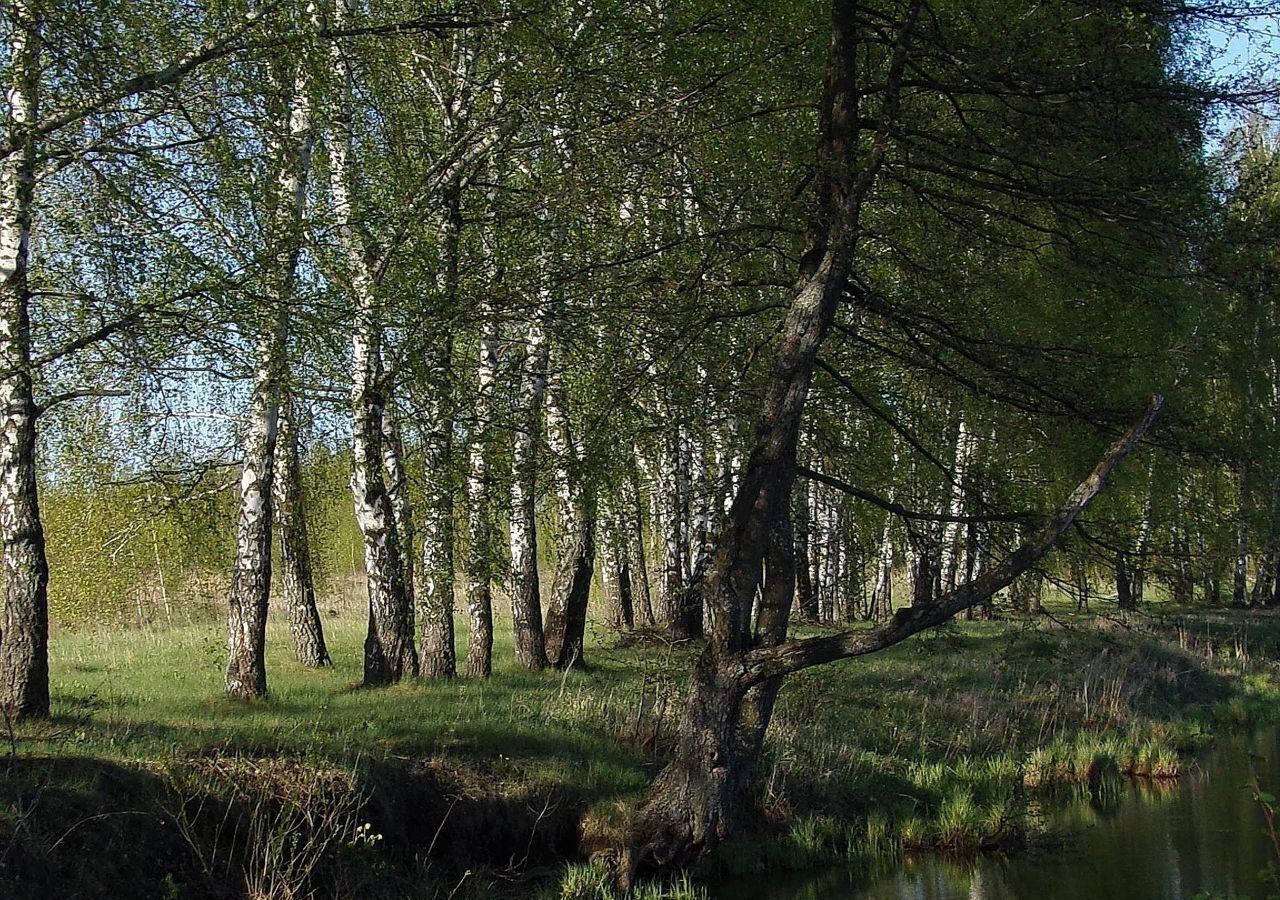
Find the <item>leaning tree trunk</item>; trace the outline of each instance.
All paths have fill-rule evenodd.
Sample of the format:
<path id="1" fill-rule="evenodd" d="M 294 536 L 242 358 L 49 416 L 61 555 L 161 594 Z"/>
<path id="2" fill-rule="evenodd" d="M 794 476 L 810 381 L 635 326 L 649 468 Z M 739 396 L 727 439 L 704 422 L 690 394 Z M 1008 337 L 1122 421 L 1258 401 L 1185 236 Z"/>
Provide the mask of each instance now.
<path id="1" fill-rule="evenodd" d="M 41 42 L 38 13 L 20 0 L 10 5 L 9 88 L 8 154 L 0 163 L 0 362 L 5 372 L 0 378 L 0 397 L 4 409 L 0 422 L 0 539 L 3 543 L 5 582 L 4 628 L 0 635 L 0 707 L 7 715 L 42 717 L 50 712 L 48 656 L 48 567 L 45 552 L 45 538 L 39 510 L 36 464 L 36 411 L 31 374 L 28 264 L 36 170 L 36 143 L 32 129 L 37 121 Z"/>
<path id="2" fill-rule="evenodd" d="M 596 508 L 594 487 L 586 481 L 584 453 L 571 429 L 565 386 L 555 383 L 548 393 L 548 441 L 556 455 L 557 489 L 561 507 L 562 534 L 552 599 L 548 609 L 545 633 L 547 658 L 560 670 L 583 664 L 586 624 L 595 557 Z"/>
<path id="3" fill-rule="evenodd" d="M 266 696 L 265 639 L 271 579 L 272 513 L 272 489 L 280 395 L 280 372 L 284 338 L 284 315 L 270 311 L 271 320 L 258 326 L 265 332 L 259 341 L 241 477 L 235 561 L 229 595 L 228 630 L 228 659 L 224 687 L 229 695 L 246 699 Z"/>
<path id="4" fill-rule="evenodd" d="M 527 324 L 526 344 L 521 369 L 518 407 L 522 421 L 517 430 L 512 452 L 510 545 L 511 561 L 511 606 L 514 647 L 517 664 L 526 669 L 537 670 L 549 666 L 543 629 L 537 549 L 536 481 L 538 464 L 537 453 L 546 384 L 547 351 L 545 336 L 540 322 L 532 320 Z"/>
<path id="5" fill-rule="evenodd" d="M 283 460 L 276 458 L 281 423 L 290 311 L 294 297 L 313 144 L 311 104 L 306 79 L 301 73 L 284 74 L 269 63 L 277 96 L 285 99 L 277 113 L 285 124 L 282 140 L 270 142 L 279 165 L 277 190 L 267 205 L 266 216 L 273 264 L 268 276 L 269 294 L 256 326 L 260 334 L 243 461 L 235 559 L 229 600 L 226 693 L 243 698 L 260 697 L 268 691 L 264 657 L 266 624 L 271 588 L 273 518 L 280 521 L 286 600 L 299 660 L 317 666 L 328 662 L 316 615 L 305 529 L 293 507 L 300 503 L 296 429 L 288 429 Z M 289 508 L 282 513 L 276 507 L 282 503 Z"/>
<path id="6" fill-rule="evenodd" d="M 279 539 L 283 596 L 296 659 L 305 666 L 320 667 L 331 665 L 316 600 L 302 483 L 301 460 L 296 403 L 286 390 L 282 396 L 278 421 L 276 459 L 272 482 L 274 511 Z"/>
<path id="7" fill-rule="evenodd" d="M 336 237 L 346 262 L 346 275 L 356 311 L 352 328 L 352 386 L 353 460 L 351 486 L 356 517 L 363 541 L 369 610 L 364 663 L 364 681 L 367 686 L 394 682 L 415 671 L 411 612 L 407 600 L 401 549 L 392 501 L 383 478 L 383 418 L 385 399 L 382 393 L 381 339 L 382 333 L 381 312 L 370 262 L 371 256 L 363 245 L 354 220 L 352 190 L 355 183 L 353 159 L 353 71 L 341 37 L 332 47 L 331 59 L 339 91 L 328 147 L 330 178 Z M 338 0 L 338 19 L 345 23 L 349 12 L 347 0 Z"/>
<path id="8" fill-rule="evenodd" d="M 757 421 L 755 436 L 726 525 L 721 531 L 703 591 L 704 602 L 714 604 L 713 633 L 695 668 L 672 759 L 656 780 L 635 821 L 628 877 L 638 864 L 663 869 L 687 864 L 715 846 L 732 828 L 741 809 L 753 756 L 735 738 L 741 724 L 739 712 L 750 685 L 741 664 L 754 639 L 751 606 L 760 586 L 765 557 L 780 520 L 789 516 L 799 430 L 817 351 L 846 290 L 857 234 L 857 212 L 883 160 L 883 131 L 876 136 L 876 145 L 852 177 L 861 129 L 854 66 L 857 44 L 856 15 L 850 5 L 832 3 L 832 40 L 822 112 L 822 175 L 815 181 L 821 211 L 810 234 L 795 295 L 782 327 L 773 368 Z M 900 83 L 908 24 L 890 70 L 889 84 Z M 921 4 L 917 0 L 909 17 L 912 24 Z M 882 112 L 890 120 L 896 100 Z M 753 724 L 763 731 L 768 721 Z M 886 92 L 896 99 L 896 86 Z"/>

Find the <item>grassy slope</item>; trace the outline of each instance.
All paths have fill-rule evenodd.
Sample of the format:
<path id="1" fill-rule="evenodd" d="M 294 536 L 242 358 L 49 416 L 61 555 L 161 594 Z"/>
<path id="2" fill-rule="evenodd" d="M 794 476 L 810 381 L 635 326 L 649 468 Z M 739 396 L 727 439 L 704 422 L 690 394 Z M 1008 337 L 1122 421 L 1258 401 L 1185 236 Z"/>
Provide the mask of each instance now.
<path id="1" fill-rule="evenodd" d="M 155 631 L 60 633 L 52 644 L 56 718 L 49 725 L 19 727 L 0 807 L 0 863 L 34 881 L 62 854 L 120 853 L 123 825 L 94 815 L 147 809 L 152 820 L 181 822 L 179 838 L 150 837 L 173 858 L 157 865 L 158 891 L 202 877 L 211 896 L 229 879 L 208 872 L 211 860 L 240 852 L 189 809 L 196 796 L 238 799 L 252 811 L 259 796 L 343 806 L 308 773 L 329 773 L 361 797 L 311 830 L 331 832 L 316 858 L 354 855 L 392 897 L 419 894 L 424 870 L 454 883 L 460 869 L 477 865 L 512 873 L 607 845 L 624 831 L 628 812 L 655 769 L 679 708 L 680 682 L 694 648 L 651 643 L 623 649 L 597 634 L 588 672 L 531 674 L 514 671 L 507 634 L 499 632 L 495 676 L 490 682 L 412 683 L 374 691 L 359 690 L 364 617 L 352 611 L 327 621 L 336 668 L 309 672 L 291 660 L 284 624 L 274 622 L 269 637 L 270 700 L 236 704 L 221 697 L 223 638 L 218 623 Z M 807 672 L 789 682 L 780 701 L 769 759 L 758 777 L 758 804 L 772 833 L 770 864 L 790 865 L 905 846 L 971 847 L 1024 837 L 1027 789 L 1094 780 L 1111 770 L 1167 775 L 1177 767 L 1175 750 L 1191 747 L 1218 721 L 1248 722 L 1274 705 L 1280 618 L 1214 613 L 1179 636 L 1174 625 L 1143 618 L 1141 630 L 1072 617 L 1059 623 L 963 623 L 870 658 Z M 747 841 L 722 853 L 724 865 L 760 864 L 761 846 Z M 120 876 L 109 866 L 78 875 L 85 895 Z M 283 828 L 277 804 L 257 818 Z"/>

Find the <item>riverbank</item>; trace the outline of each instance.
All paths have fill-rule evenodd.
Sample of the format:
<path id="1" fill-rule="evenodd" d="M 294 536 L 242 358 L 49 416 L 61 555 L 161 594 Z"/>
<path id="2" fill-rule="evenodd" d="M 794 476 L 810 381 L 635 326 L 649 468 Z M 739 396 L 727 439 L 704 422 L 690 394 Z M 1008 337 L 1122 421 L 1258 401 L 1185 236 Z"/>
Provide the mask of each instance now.
<path id="1" fill-rule="evenodd" d="M 594 632 L 586 672 L 529 674 L 515 671 L 500 632 L 494 678 L 487 682 L 410 683 L 375 691 L 358 690 L 364 618 L 354 609 L 328 616 L 335 668 L 310 672 L 290 660 L 284 624 L 273 623 L 268 645 L 272 695 L 265 703 L 232 703 L 221 696 L 223 637 L 218 622 L 157 631 L 60 633 L 53 644 L 54 721 L 14 729 L 0 780 L 0 880 L 19 885 L 17 896 L 283 896 L 313 887 L 330 896 L 407 897 L 523 892 L 569 897 L 595 896 L 601 879 L 585 861 L 625 835 L 629 813 L 660 764 L 679 708 L 682 680 L 696 647 Z M 859 866 L 912 848 L 969 851 L 1053 841 L 1035 809 L 1056 791 L 1101 790 L 1115 777 L 1175 777 L 1183 755 L 1222 731 L 1272 717 L 1279 708 L 1280 618 L 1270 613 L 1204 612 L 1188 617 L 1156 613 L 1120 619 L 1057 614 L 1039 619 L 959 623 L 867 659 L 807 672 L 789 682 L 780 699 L 766 762 L 755 781 L 760 829 L 722 849 L 699 876 L 811 867 L 839 860 Z"/>

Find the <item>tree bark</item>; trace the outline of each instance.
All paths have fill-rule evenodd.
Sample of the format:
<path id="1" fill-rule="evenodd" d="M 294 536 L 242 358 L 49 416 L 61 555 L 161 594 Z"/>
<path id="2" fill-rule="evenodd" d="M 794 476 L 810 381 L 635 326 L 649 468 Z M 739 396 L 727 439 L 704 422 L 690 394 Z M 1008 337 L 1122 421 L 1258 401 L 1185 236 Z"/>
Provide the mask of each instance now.
<path id="1" fill-rule="evenodd" d="M 644 536 L 643 507 L 637 482 L 638 473 L 633 467 L 625 473 L 622 485 L 622 498 L 627 566 L 631 579 L 632 598 L 635 622 L 642 627 L 654 628 L 656 624 L 653 609 Z"/>
<path id="2" fill-rule="evenodd" d="M 571 429 L 566 391 L 564 383 L 553 383 L 548 393 L 548 440 L 556 457 L 557 491 L 560 503 L 563 534 L 551 602 L 548 607 L 545 634 L 547 658 L 560 670 L 584 664 L 585 632 L 595 557 L 596 507 L 594 489 L 584 478 L 585 462 L 584 453 Z"/>
<path id="3" fill-rule="evenodd" d="M 427 405 L 427 424 L 424 444 L 425 466 L 425 498 L 422 531 L 421 589 L 418 594 L 420 630 L 419 675 L 431 678 L 450 678 L 456 675 L 454 612 L 455 575 L 454 536 L 455 529 L 453 443 L 453 393 L 450 375 L 452 340 L 446 342 L 432 368 L 437 382 Z"/>
<path id="4" fill-rule="evenodd" d="M 373 685 L 392 683 L 415 671 L 411 613 L 406 592 L 402 554 L 392 501 L 383 478 L 383 418 L 386 400 L 383 394 L 381 355 L 381 311 L 371 267 L 372 255 L 357 231 L 351 193 L 354 185 L 353 136 L 354 74 L 341 37 L 332 45 L 331 60 L 339 92 L 328 145 L 331 193 L 333 201 L 336 238 L 346 261 L 346 276 L 355 307 L 352 335 L 352 370 L 353 466 L 351 486 L 356 517 L 363 541 L 369 612 L 364 659 L 364 684 Z M 336 17 L 339 27 L 349 19 L 349 0 L 336 0 Z"/>
<path id="5" fill-rule="evenodd" d="M 36 412 L 31 375 L 30 290 L 28 276 L 32 214 L 36 176 L 36 139 L 41 57 L 41 14 L 35 4 L 17 0 L 10 8 L 9 60 L 10 74 L 7 138 L 12 151 L 0 163 L 0 362 L 6 374 L 0 380 L 0 397 L 4 409 L 0 424 L 0 539 L 3 543 L 5 579 L 4 629 L 0 634 L 0 709 L 15 717 L 43 717 L 49 715 L 48 622 L 48 567 L 45 552 L 45 537 L 39 509 L 36 462 Z"/>
<path id="6" fill-rule="evenodd" d="M 423 516 L 421 589 L 418 593 L 420 629 L 419 675 L 431 678 L 453 678 L 456 674 L 454 607 L 455 601 L 455 531 L 453 438 L 455 397 L 452 373 L 453 341 L 450 335 L 429 367 L 433 383 L 426 403 L 427 417 L 424 446 L 426 495 Z M 455 180 L 445 192 L 442 231 L 443 263 L 442 286 L 446 309 L 456 309 L 459 298 L 459 258 L 462 226 L 460 181 Z"/>
<path id="7" fill-rule="evenodd" d="M 295 290 L 313 142 L 311 105 L 306 80 L 300 72 L 273 76 L 275 93 L 285 99 L 279 111 L 283 126 L 278 139 L 268 138 L 278 169 L 277 190 L 267 206 L 269 252 L 275 255 L 269 270 L 267 296 L 255 327 L 259 333 L 242 472 L 235 559 L 229 599 L 226 692 L 241 699 L 266 696 L 265 637 L 272 576 L 272 535 L 275 499 L 281 495 L 277 444 L 284 390 L 290 309 Z M 285 591 L 296 590 L 288 602 L 291 624 L 296 611 L 291 601 L 299 601 L 301 588 L 288 580 L 297 573 L 298 552 L 307 557 L 306 547 L 285 546 L 286 527 L 281 519 L 282 555 L 292 554 L 285 567 Z M 301 477 L 287 466 L 297 466 L 296 431 L 291 431 L 292 456 L 285 459 L 283 480 Z M 295 647 L 304 663 L 315 659 L 313 639 L 305 660 L 295 633 Z M 298 537 L 296 519 L 289 522 L 288 537 Z M 304 565 L 309 588 L 309 558 Z M 314 592 L 308 599 L 314 615 Z"/>
<path id="8" fill-rule="evenodd" d="M 273 311 L 271 315 L 276 321 L 261 326 L 266 333 L 259 341 L 241 477 L 235 562 L 229 596 L 228 633 L 228 660 L 225 682 L 228 695 L 247 699 L 266 696 L 265 637 L 271 579 L 272 510 L 271 498 L 280 393 L 280 370 L 283 347 L 283 316 Z"/>
<path id="9" fill-rule="evenodd" d="M 469 677 L 486 678 L 491 674 L 493 633 L 491 579 L 492 573 L 489 475 L 491 403 L 498 369 L 497 336 L 491 323 L 492 311 L 487 304 L 481 312 L 484 332 L 480 340 L 472 432 L 468 449 L 469 467 L 466 490 L 468 513 L 468 542 L 466 564 L 466 587 L 469 623 L 467 663 L 466 673 Z"/>
<path id="10" fill-rule="evenodd" d="M 543 628 L 537 547 L 536 482 L 538 464 L 537 453 L 546 388 L 547 346 L 541 323 L 534 319 L 528 323 L 521 371 L 518 407 L 522 421 L 516 433 L 512 454 L 510 543 L 511 561 L 511 607 L 514 645 L 517 664 L 526 669 L 537 670 L 549 666 Z"/>
<path id="11" fill-rule="evenodd" d="M 301 458 L 296 405 L 287 389 L 282 396 L 278 422 L 276 464 L 272 481 L 274 510 L 279 539 L 283 596 L 296 659 L 307 667 L 321 667 L 331 665 L 316 600 L 301 474 Z"/>
<path id="12" fill-rule="evenodd" d="M 419 670 L 415 631 L 415 573 L 413 548 L 416 536 L 403 443 L 394 404 L 389 401 L 390 386 L 385 389 L 381 423 L 382 433 L 382 466 L 398 545 L 403 592 L 401 600 L 402 608 L 397 618 L 398 627 L 403 628 L 403 638 L 400 642 L 402 658 L 399 664 L 401 675 L 416 675 Z"/>

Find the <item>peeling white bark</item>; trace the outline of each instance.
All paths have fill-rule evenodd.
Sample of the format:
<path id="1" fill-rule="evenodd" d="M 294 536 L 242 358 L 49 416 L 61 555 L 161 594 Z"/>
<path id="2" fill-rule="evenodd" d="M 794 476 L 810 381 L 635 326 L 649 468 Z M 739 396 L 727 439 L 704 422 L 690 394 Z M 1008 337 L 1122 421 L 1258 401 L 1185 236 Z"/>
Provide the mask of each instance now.
<path id="1" fill-rule="evenodd" d="M 36 146 L 33 131 L 37 121 L 41 57 L 39 11 L 33 3 L 15 0 L 8 9 L 10 30 L 7 139 L 13 151 L 0 161 L 0 367 L 0 501 L 0 538 L 3 542 L 5 581 L 4 629 L 0 634 L 0 708 L 14 716 L 45 716 L 49 714 L 47 568 L 44 533 L 39 511 L 36 470 L 36 412 L 32 393 L 28 273 L 36 168 Z"/>
<path id="2" fill-rule="evenodd" d="M 381 374 L 381 312 L 371 265 L 374 254 L 365 246 L 356 224 L 352 193 L 355 182 L 353 152 L 354 74 L 342 37 L 331 45 L 330 60 L 338 92 L 328 144 L 328 153 L 335 236 L 344 255 L 347 285 L 355 307 L 352 340 L 353 467 L 351 485 L 356 518 L 363 540 L 369 604 L 369 625 L 365 645 L 364 678 L 366 685 L 393 682 L 417 670 L 400 544 L 391 499 L 382 476 L 382 421 L 385 403 Z M 335 16 L 339 29 L 349 18 L 349 0 L 336 0 Z"/>
<path id="3" fill-rule="evenodd" d="M 468 471 L 466 488 L 468 531 L 468 549 L 466 569 L 469 622 L 467 673 L 470 677 L 487 677 L 491 674 L 493 633 L 491 580 L 492 570 L 489 548 L 492 533 L 488 468 L 491 442 L 490 425 L 493 397 L 499 362 L 497 332 L 491 305 L 486 300 L 480 312 L 482 327 L 476 373 L 476 390 L 473 407 L 474 419 L 468 447 Z"/>
<path id="4" fill-rule="evenodd" d="M 512 453 L 510 544 L 511 566 L 511 607 L 516 660 L 523 668 L 538 669 L 548 666 L 543 630 L 537 548 L 536 493 L 538 446 L 546 387 L 548 354 L 544 330 L 536 314 L 527 324 L 520 370 L 520 382 L 517 406 L 519 418 Z M 544 291 L 544 308 L 547 301 Z"/>
<path id="5" fill-rule="evenodd" d="M 276 194 L 267 201 L 267 244 L 273 258 L 266 280 L 266 289 L 258 320 L 251 325 L 257 330 L 256 360 L 244 446 L 236 548 L 228 606 L 226 690 L 229 695 L 248 699 L 266 695 L 265 636 L 271 584 L 273 508 L 276 472 L 276 447 L 286 361 L 290 305 L 293 300 L 313 142 L 311 105 L 305 78 L 300 71 L 293 78 L 269 87 L 284 97 L 285 120 L 281 134 L 267 140 L 276 168 Z M 309 550 L 291 543 L 286 575 L 309 580 Z M 306 587 L 290 582 L 290 600 L 303 605 Z M 290 521 L 289 536 L 305 541 L 305 531 Z M 305 577 L 297 567 L 305 557 Z M 297 496 L 285 488 L 286 501 Z"/>

